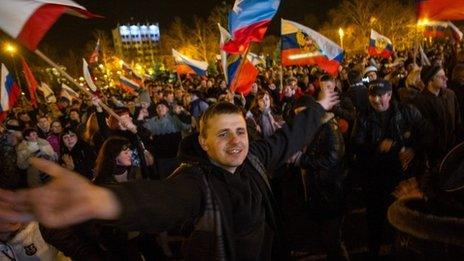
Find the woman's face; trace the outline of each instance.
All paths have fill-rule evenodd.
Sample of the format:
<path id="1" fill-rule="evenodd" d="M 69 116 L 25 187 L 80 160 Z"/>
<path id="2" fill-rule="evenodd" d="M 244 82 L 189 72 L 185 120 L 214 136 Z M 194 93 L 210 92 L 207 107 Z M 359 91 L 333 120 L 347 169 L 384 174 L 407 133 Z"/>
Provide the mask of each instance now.
<path id="1" fill-rule="evenodd" d="M 128 167 L 132 165 L 132 150 L 129 148 L 124 148 L 126 149 L 122 150 L 116 158 L 116 164 L 122 166 Z"/>
<path id="2" fill-rule="evenodd" d="M 78 138 L 76 134 L 71 132 L 68 133 L 62 136 L 63 142 L 66 147 L 70 150 L 74 147 L 78 140 Z"/>
<path id="3" fill-rule="evenodd" d="M 258 100 L 258 105 L 260 110 L 268 109 L 270 106 L 270 98 L 268 94 L 265 94 L 264 96 L 259 99 Z"/>

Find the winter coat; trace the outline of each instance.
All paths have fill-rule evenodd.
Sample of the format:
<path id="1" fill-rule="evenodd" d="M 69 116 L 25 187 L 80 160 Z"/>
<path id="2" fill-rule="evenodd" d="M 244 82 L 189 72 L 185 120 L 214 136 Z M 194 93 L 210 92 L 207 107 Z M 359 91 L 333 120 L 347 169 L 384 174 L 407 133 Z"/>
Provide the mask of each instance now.
<path id="1" fill-rule="evenodd" d="M 297 115 L 292 126 L 285 125 L 272 136 L 266 139 L 250 142 L 249 155 L 242 165 L 237 168 L 236 173 L 232 174 L 212 164 L 204 152 L 198 158 L 201 171 L 194 167 L 186 168 L 174 178 L 163 181 L 133 182 L 110 187 L 117 197 L 122 207 L 121 214 L 118 224 L 133 230 L 150 231 L 160 231 L 187 223 L 194 223 L 196 228 L 189 237 L 186 260 L 240 260 L 248 257 L 257 260 L 288 260 L 282 233 L 282 226 L 267 178 L 256 166 L 261 164 L 266 171 L 281 166 L 293 154 L 311 141 L 319 127 L 324 110 L 319 104 L 312 102 L 307 110 Z M 221 220 L 210 220 L 209 225 L 193 222 L 197 220 L 205 220 L 210 212 L 204 210 L 209 189 L 216 212 L 220 214 Z"/>

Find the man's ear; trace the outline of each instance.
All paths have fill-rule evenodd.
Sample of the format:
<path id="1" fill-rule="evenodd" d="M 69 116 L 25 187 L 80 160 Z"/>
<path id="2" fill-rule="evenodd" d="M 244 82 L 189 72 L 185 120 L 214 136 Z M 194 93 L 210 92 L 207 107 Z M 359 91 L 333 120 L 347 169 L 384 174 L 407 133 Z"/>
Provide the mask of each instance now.
<path id="1" fill-rule="evenodd" d="M 198 137 L 198 140 L 200 145 L 204 151 L 208 151 L 208 147 L 206 143 L 206 139 L 200 134 Z"/>

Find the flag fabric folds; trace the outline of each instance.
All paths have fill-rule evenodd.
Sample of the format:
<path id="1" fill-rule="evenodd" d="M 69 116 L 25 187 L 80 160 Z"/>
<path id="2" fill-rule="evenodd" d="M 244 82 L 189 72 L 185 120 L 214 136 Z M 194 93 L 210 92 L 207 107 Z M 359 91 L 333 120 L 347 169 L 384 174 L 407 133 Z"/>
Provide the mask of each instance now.
<path id="1" fill-rule="evenodd" d="M 288 20 L 282 19 L 281 24 L 281 32 L 282 36 L 281 43 L 281 55 L 282 65 L 286 66 L 293 65 L 300 65 L 315 64 L 328 73 L 333 75 L 338 73 L 339 66 L 344 56 L 344 50 L 332 41 L 324 36 L 313 30 L 300 24 Z"/>
<path id="2" fill-rule="evenodd" d="M 23 70 L 23 72 L 28 88 L 28 90 L 32 105 L 36 108 L 38 107 L 37 95 L 36 94 L 38 87 L 38 83 L 33 74 L 30 68 L 24 58 L 21 58 Z"/>
<path id="3" fill-rule="evenodd" d="M 370 39 L 369 43 L 368 52 L 370 56 L 374 56 L 378 57 L 389 58 L 393 53 L 393 45 L 390 39 L 385 36 L 382 35 L 375 31 L 376 30 L 371 29 Z"/>
<path id="4" fill-rule="evenodd" d="M 424 19 L 426 18 L 432 20 L 464 20 L 464 0 L 417 0 L 417 6 L 416 4 L 417 12 L 417 17 L 420 19 Z"/>
<path id="5" fill-rule="evenodd" d="M 89 63 L 92 64 L 98 63 L 99 59 L 100 49 L 100 39 L 98 39 L 94 50 L 90 56 L 89 59 Z"/>
<path id="6" fill-rule="evenodd" d="M 89 66 L 86 60 L 83 57 L 83 73 L 84 79 L 86 82 L 88 86 L 92 91 L 92 92 L 96 92 L 97 90 L 97 88 L 92 78 L 92 76 L 89 69 Z"/>
<path id="7" fill-rule="evenodd" d="M 120 88 L 129 93 L 134 94 L 136 90 L 140 89 L 140 85 L 134 81 L 131 80 L 123 76 L 120 76 L 119 86 Z"/>
<path id="8" fill-rule="evenodd" d="M 228 58 L 227 52 L 222 49 L 225 43 L 231 39 L 231 36 L 229 32 L 218 23 L 218 26 L 220 34 L 220 50 L 221 64 L 225 78 L 226 83 L 229 83 L 229 80 L 227 70 L 227 56 Z"/>
<path id="9" fill-rule="evenodd" d="M 0 28 L 31 50 L 35 50 L 38 44 L 45 34 L 63 13 L 67 13 L 85 18 L 97 17 L 88 11 L 82 6 L 70 0 L 1 0 L 2 9 L 0 7 Z"/>
<path id="10" fill-rule="evenodd" d="M 43 94 L 44 98 L 47 103 L 56 103 L 57 100 L 55 96 L 53 91 L 46 83 L 42 82 L 40 86 L 38 86 L 38 88 Z"/>
<path id="11" fill-rule="evenodd" d="M 14 82 L 13 75 L 9 73 L 9 72 L 5 65 L 1 63 L 0 92 L 0 112 L 4 112 L 8 111 L 12 109 L 21 93 L 20 87 Z"/>
<path id="12" fill-rule="evenodd" d="M 208 63 L 204 61 L 195 60 L 187 57 L 180 53 L 174 49 L 172 49 L 172 54 L 177 64 L 176 69 L 178 74 L 196 74 L 201 76 L 205 76 L 208 67 Z"/>
<path id="13" fill-rule="evenodd" d="M 65 97 L 70 101 L 74 100 L 79 98 L 79 94 L 67 85 L 64 83 L 62 83 L 61 97 Z"/>
<path id="14" fill-rule="evenodd" d="M 251 42 L 261 42 L 263 39 L 269 25 L 272 19 L 276 13 L 280 4 L 280 0 L 236 0 L 232 10 L 229 13 L 229 33 L 231 31 L 232 39 L 222 46 L 224 50 L 230 53 L 244 53 Z"/>

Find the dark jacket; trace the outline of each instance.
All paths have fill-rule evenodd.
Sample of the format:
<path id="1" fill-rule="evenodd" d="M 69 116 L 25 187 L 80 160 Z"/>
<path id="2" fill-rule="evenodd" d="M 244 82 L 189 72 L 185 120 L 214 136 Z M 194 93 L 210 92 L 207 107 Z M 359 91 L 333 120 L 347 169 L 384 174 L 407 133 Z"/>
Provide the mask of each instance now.
<path id="1" fill-rule="evenodd" d="M 428 89 L 424 89 L 416 100 L 415 104 L 421 113 L 424 119 L 426 119 L 431 126 L 433 137 L 432 146 L 429 155 L 433 161 L 438 162 L 445 156 L 447 152 L 453 148 L 458 142 L 457 138 L 461 135 L 462 129 L 461 117 L 458 102 L 456 96 L 452 90 L 446 89 L 441 90 L 438 97 L 431 93 Z"/>
<path id="2" fill-rule="evenodd" d="M 338 127 L 337 120 L 332 118 L 321 126 L 314 139 L 308 147 L 305 154 L 300 157 L 300 167 L 308 170 L 307 176 L 305 174 L 306 181 L 304 185 L 307 192 L 310 210 L 319 217 L 332 218 L 343 214 L 343 206 L 344 202 L 343 189 L 343 182 L 345 177 L 343 166 L 343 160 L 345 153 L 345 149 L 343 136 Z"/>
<path id="3" fill-rule="evenodd" d="M 72 157 L 74 165 L 74 171 L 84 176 L 90 180 L 92 180 L 94 175 L 93 174 L 93 169 L 94 165 L 97 155 L 95 149 L 89 144 L 82 140 L 78 140 L 70 152 L 66 146 L 61 146 L 61 151 L 60 155 L 62 156 L 66 154 L 70 155 Z M 61 159 L 59 163 L 64 163 Z"/>
<path id="4" fill-rule="evenodd" d="M 122 212 L 118 224 L 133 230 L 152 231 L 160 231 L 194 221 L 204 213 L 205 197 L 207 190 L 203 178 L 208 177 L 213 196 L 221 214 L 221 228 L 224 233 L 226 260 L 241 260 L 249 258 L 254 260 L 287 259 L 287 252 L 283 250 L 282 231 L 274 201 L 266 179 L 260 173 L 248 157 L 242 165 L 238 167 L 235 174 L 228 173 L 212 164 L 203 152 L 199 160 L 199 165 L 203 171 L 197 171 L 194 167 L 187 168 L 174 178 L 161 182 L 156 181 L 127 183 L 110 188 L 116 195 L 121 204 Z M 272 169 L 284 164 L 286 160 L 304 145 L 309 143 L 321 124 L 320 120 L 324 112 L 323 108 L 313 101 L 307 110 L 297 115 L 292 126 L 285 125 L 271 137 L 250 143 L 249 153 L 253 155 L 267 170 Z M 190 239 L 188 258 L 194 260 L 210 260 L 215 258 L 213 251 L 215 242 L 214 227 L 209 230 L 191 233 L 197 237 Z"/>
<path id="5" fill-rule="evenodd" d="M 406 173 L 403 172 L 399 159 L 398 154 L 403 147 L 413 148 L 416 155 L 415 160 L 417 164 L 424 164 L 423 160 L 420 156 L 430 143 L 430 132 L 425 120 L 422 117 L 419 111 L 414 107 L 409 105 L 398 103 L 392 100 L 392 104 L 386 113 L 390 114 L 385 128 L 382 128 L 381 124 L 380 114 L 371 109 L 364 117 L 360 117 L 357 122 L 354 129 L 352 143 L 360 169 L 365 170 L 366 180 L 371 185 L 385 186 L 390 190 L 400 181 L 406 178 Z M 379 145 L 385 139 L 390 139 L 394 142 L 392 147 L 388 153 L 379 153 Z M 410 169 L 410 171 L 419 170 L 419 166 Z M 408 173 L 418 175 L 422 173 Z"/>

